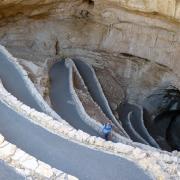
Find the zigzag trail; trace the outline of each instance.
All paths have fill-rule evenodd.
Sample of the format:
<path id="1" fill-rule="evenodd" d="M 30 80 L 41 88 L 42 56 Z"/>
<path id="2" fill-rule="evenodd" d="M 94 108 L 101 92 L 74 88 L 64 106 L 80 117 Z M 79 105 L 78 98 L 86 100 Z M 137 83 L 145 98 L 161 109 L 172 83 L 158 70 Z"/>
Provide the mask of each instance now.
<path id="1" fill-rule="evenodd" d="M 61 115 L 60 110 L 56 113 L 51 109 L 35 89 L 32 83 L 28 78 L 27 74 L 12 56 L 2 47 L 0 49 L 0 77 L 2 81 L 0 88 L 0 112 L 1 116 L 0 123 L 0 132 L 2 135 L 0 147 L 0 158 L 9 166 L 13 167 L 13 169 L 6 168 L 7 171 L 15 173 L 23 178 L 28 178 L 67 179 L 76 179 L 76 177 L 80 179 L 135 179 L 174 178 L 178 178 L 179 174 L 179 159 L 170 153 L 155 149 L 149 146 L 133 142 L 125 137 L 119 138 L 119 143 L 107 142 L 100 137 L 96 137 L 99 136 L 98 129 L 92 129 L 95 120 L 88 116 L 82 106 L 79 112 L 76 106 L 74 113 L 79 114 L 78 118 L 84 125 L 83 131 L 81 131 L 81 124 L 71 125 L 68 118 L 69 125 L 63 115 L 64 121 L 57 113 Z M 72 97 L 72 104 L 79 103 L 75 105 L 81 106 L 78 96 L 74 93 L 72 94 L 72 83 L 70 86 L 64 85 L 65 89 Z M 65 63 L 63 69 L 68 72 L 64 78 L 68 78 L 71 83 L 71 72 L 72 68 L 68 69 L 71 63 Z M 57 98 L 62 95 L 62 91 L 58 91 Z M 94 131 L 86 133 L 87 129 L 91 129 Z M 66 109 L 69 114 L 71 114 L 71 109 Z M 4 176 L 10 179 L 12 177 L 7 177 L 4 170 Z M 92 123 L 87 124 L 88 120 Z M 162 166 L 158 165 L 160 161 Z M 152 166 L 147 162 L 151 162 Z M 176 168 L 172 165 L 176 164 Z M 173 161 L 173 164 L 168 163 Z M 15 164 L 16 161 L 20 163 Z M 81 118 L 86 118 L 85 120 Z"/>

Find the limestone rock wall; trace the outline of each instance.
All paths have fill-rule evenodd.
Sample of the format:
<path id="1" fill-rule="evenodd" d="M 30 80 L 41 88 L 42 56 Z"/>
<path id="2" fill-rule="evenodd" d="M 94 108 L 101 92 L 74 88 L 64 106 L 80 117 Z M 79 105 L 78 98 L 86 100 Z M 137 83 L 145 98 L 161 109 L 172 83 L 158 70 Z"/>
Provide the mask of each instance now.
<path id="1" fill-rule="evenodd" d="M 115 2 L 120 4 L 120 6 L 124 7 L 131 10 L 137 10 L 142 12 L 146 12 L 156 14 L 158 14 L 170 17 L 175 19 L 178 21 L 180 21 L 180 1 L 178 0 L 108 0 L 111 2 Z"/>
<path id="2" fill-rule="evenodd" d="M 168 9 L 175 6 L 177 10 L 178 8 L 179 1 L 155 1 L 133 1 L 105 1 L 101 0 L 91 1 L 84 0 L 84 1 L 77 0 L 69 1 L 52 0 L 46 1 L 35 0 L 30 2 L 22 1 L 1 1 L 0 6 L 1 25 L 0 32 L 0 43 L 4 45 L 16 55 L 20 57 L 26 57 L 26 59 L 42 60 L 46 57 L 54 57 L 68 47 L 77 47 L 107 51 L 111 53 L 126 53 L 141 57 L 162 64 L 179 73 L 180 34 L 179 25 L 175 18 L 170 20 L 166 16 L 162 17 L 161 14 L 173 13 Z M 140 13 L 141 10 L 149 13 Z M 134 9 L 138 9 L 140 6 L 139 11 L 134 11 Z M 137 4 L 145 4 L 142 7 Z M 179 15 L 178 11 L 175 14 Z M 150 13 L 151 11 L 156 13 Z"/>

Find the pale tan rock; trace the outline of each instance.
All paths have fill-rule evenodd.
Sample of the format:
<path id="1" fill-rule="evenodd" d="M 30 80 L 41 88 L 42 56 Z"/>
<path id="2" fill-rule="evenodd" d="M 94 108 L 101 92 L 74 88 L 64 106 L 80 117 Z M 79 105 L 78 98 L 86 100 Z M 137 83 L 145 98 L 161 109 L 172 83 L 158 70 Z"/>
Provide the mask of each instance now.
<path id="1" fill-rule="evenodd" d="M 133 151 L 134 148 L 131 146 L 120 143 L 116 143 L 115 146 L 115 151 L 116 151 L 120 153 L 126 153 L 124 154 L 129 153 L 132 151 Z"/>
<path id="2" fill-rule="evenodd" d="M 28 169 L 35 170 L 38 166 L 37 160 L 34 158 L 30 157 L 30 158 L 22 162 L 21 165 L 24 165 L 22 166 Z"/>
<path id="3" fill-rule="evenodd" d="M 172 158 L 168 155 L 166 154 L 164 154 L 163 153 L 162 158 L 164 161 L 169 163 L 172 162 Z"/>
<path id="4" fill-rule="evenodd" d="M 102 147 L 104 146 L 105 140 L 101 138 L 97 137 L 95 143 L 97 146 Z"/>
<path id="5" fill-rule="evenodd" d="M 142 158 L 139 162 L 141 165 L 145 170 L 148 169 L 150 161 L 148 160 L 150 159 L 145 158 L 143 160 Z"/>
<path id="6" fill-rule="evenodd" d="M 0 148 L 4 147 L 10 143 L 6 141 L 4 141 L 1 145 L 0 143 Z"/>
<path id="7" fill-rule="evenodd" d="M 16 146 L 9 143 L 10 144 L 8 144 L 5 146 L 1 148 L 0 149 L 0 158 L 2 159 L 6 159 L 6 158 L 11 156 L 15 153 L 16 149 Z"/>
<path id="8" fill-rule="evenodd" d="M 92 144 L 94 144 L 96 139 L 96 137 L 92 136 L 89 138 L 89 143 Z"/>
<path id="9" fill-rule="evenodd" d="M 26 170 L 25 168 L 24 173 L 26 176 L 30 176 L 31 172 L 31 170 L 27 169 Z"/>
<path id="10" fill-rule="evenodd" d="M 157 158 L 160 157 L 160 153 L 158 152 L 153 152 L 152 155 Z M 149 153 L 151 153 L 150 151 Z"/>
<path id="11" fill-rule="evenodd" d="M 51 124 L 54 130 L 55 129 L 56 130 L 57 129 L 61 129 L 62 128 L 58 123 L 54 122 L 51 123 Z M 64 127 L 63 126 L 63 128 L 64 128 Z"/>
<path id="12" fill-rule="evenodd" d="M 59 169 L 53 168 L 52 167 L 53 173 L 56 174 L 54 175 L 58 177 L 59 176 L 62 174 L 63 174 L 63 172 L 58 170 Z"/>
<path id="13" fill-rule="evenodd" d="M 21 158 L 20 157 L 19 161 L 21 164 L 24 160 L 25 161 L 29 159 L 29 155 L 25 152 Z"/>
<path id="14" fill-rule="evenodd" d="M 82 17 L 78 19 L 72 17 L 77 16 L 81 9 L 80 2 L 73 4 L 76 1 L 67 1 L 64 6 L 59 0 L 51 0 L 41 1 L 37 0 L 27 1 L 9 0 L 0 2 L 0 19 L 3 20 L 0 33 L 1 43 L 8 47 L 16 56 L 34 61 L 43 61 L 50 56 L 53 58 L 61 51 L 67 56 L 74 55 L 82 56 L 89 62 L 95 66 L 106 70 L 106 79 L 108 74 L 113 77 L 109 82 L 115 86 L 108 86 L 105 90 L 110 89 L 110 96 L 116 95 L 114 89 L 119 93 L 121 88 L 109 88 L 112 87 L 119 87 L 116 83 L 111 81 L 114 78 L 116 82 L 120 82 L 118 76 L 124 82 L 123 87 L 129 85 L 130 87 L 126 89 L 129 99 L 136 102 L 138 98 L 144 96 L 154 87 L 166 81 L 170 82 L 175 81 L 177 86 L 179 81 L 180 63 L 179 59 L 180 55 L 180 38 L 179 26 L 180 14 L 179 1 L 171 0 L 96 0 L 93 7 L 85 6 L 90 14 L 90 19 Z M 97 146 L 119 153 L 130 153 L 132 158 L 140 161 L 146 169 L 150 169 L 161 178 L 161 169 L 166 168 L 166 164 L 162 167 L 156 166 L 149 166 L 147 161 L 145 161 L 146 155 L 143 150 L 135 149 L 131 155 L 132 148 L 125 145 L 115 145 L 110 142 L 96 141 L 96 137 L 89 137 L 86 135 L 78 132 L 77 139 L 82 142 L 87 140 L 91 145 L 97 142 Z M 52 124 L 46 121 L 51 121 L 51 118 L 44 116 L 40 113 L 31 113 L 33 118 L 48 128 Z M 71 137 L 76 137 L 73 131 L 65 127 L 57 125 L 53 125 L 55 130 L 66 134 Z M 153 157 L 161 160 L 167 164 L 177 160 L 170 157 L 159 158 L 163 155 L 157 152 Z M 20 163 L 27 159 L 27 155 L 22 153 L 15 153 L 14 160 L 21 159 Z M 141 57 L 132 59 L 128 57 L 121 59 L 121 56 L 115 57 L 115 54 L 125 53 Z M 20 111 L 20 102 L 15 102 L 16 98 L 7 98 L 10 104 L 16 104 L 16 109 Z M 110 99 L 115 111 L 116 105 L 121 101 L 121 97 L 116 103 L 117 98 Z M 55 46 L 57 41 L 60 43 L 60 50 Z M 3 142 L 1 147 L 5 147 L 8 144 Z M 126 7 L 127 11 L 120 7 Z M 107 73 L 107 69 L 113 71 Z M 40 16 L 45 13 L 46 17 Z M 11 95 L 5 94 L 6 98 Z M 13 10 L 8 8 L 13 6 Z M 23 75 L 28 75 L 25 71 Z M 30 167 L 34 163 L 30 162 Z M 32 16 L 34 18 L 25 18 Z M 160 66 L 156 68 L 155 64 Z M 152 164 L 157 163 L 154 160 Z M 44 171 L 43 167 L 39 168 Z M 50 19 L 48 15 L 52 15 Z M 67 20 L 63 17 L 68 17 Z M 28 109 L 22 108 L 26 111 Z"/>
<path id="15" fill-rule="evenodd" d="M 76 135 L 76 139 L 81 142 L 83 141 L 83 139 L 82 134 L 77 132 Z"/>
<path id="16" fill-rule="evenodd" d="M 76 136 L 77 130 L 73 129 L 75 130 L 69 131 L 68 136 L 68 137 L 72 138 Z"/>
<path id="17" fill-rule="evenodd" d="M 1 145 L 4 141 L 4 138 L 0 133 L 0 143 Z"/>
<path id="18" fill-rule="evenodd" d="M 24 104 L 21 106 L 21 107 L 22 112 L 26 112 L 24 113 L 29 114 L 31 109 L 30 107 Z"/>
<path id="19" fill-rule="evenodd" d="M 36 168 L 35 172 L 45 176 L 46 177 L 50 178 L 53 174 L 53 171 L 50 166 L 42 162 L 38 161 L 39 166 Z"/>
<path id="20" fill-rule="evenodd" d="M 112 150 L 117 147 L 114 147 L 114 144 L 110 141 L 106 141 L 105 146 L 105 148 L 109 150 Z"/>
<path id="21" fill-rule="evenodd" d="M 85 132 L 84 131 L 82 135 L 83 138 L 83 142 L 85 142 L 89 139 L 90 135 Z"/>
<path id="22" fill-rule="evenodd" d="M 19 149 L 17 149 L 15 153 L 12 157 L 12 159 L 17 161 L 21 159 L 22 159 L 22 158 L 26 153 L 23 151 Z"/>
<path id="23" fill-rule="evenodd" d="M 144 10 L 146 8 L 146 4 L 145 4 L 144 0 L 129 0 L 128 2 L 127 0 L 127 5 L 131 7 Z"/>
<path id="24" fill-rule="evenodd" d="M 177 174 L 180 178 L 180 170 L 178 170 Z"/>
<path id="25" fill-rule="evenodd" d="M 136 147 L 133 151 L 132 155 L 137 159 L 142 159 L 146 157 L 146 153 L 141 150 L 142 149 L 137 148 Z"/>
<path id="26" fill-rule="evenodd" d="M 180 19 L 180 1 L 177 1 L 176 7 L 175 16 L 176 19 Z"/>

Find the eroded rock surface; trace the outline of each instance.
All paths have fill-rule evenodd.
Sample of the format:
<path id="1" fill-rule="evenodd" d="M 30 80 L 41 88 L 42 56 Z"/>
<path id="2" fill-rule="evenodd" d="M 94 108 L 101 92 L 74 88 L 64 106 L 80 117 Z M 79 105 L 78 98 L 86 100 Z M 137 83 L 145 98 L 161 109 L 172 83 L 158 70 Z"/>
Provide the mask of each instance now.
<path id="1" fill-rule="evenodd" d="M 113 96 L 111 100 L 112 108 L 116 108 L 117 104 L 123 100 L 124 96 L 128 96 L 133 101 L 141 102 L 141 96 L 149 93 L 149 91 L 163 82 L 174 83 L 179 88 L 179 71 L 180 33 L 178 20 L 174 16 L 178 11 L 179 1 L 154 1 L 150 3 L 150 1 L 130 1 L 80 1 L 80 0 L 66 1 L 56 0 L 42 1 L 35 0 L 30 2 L 22 1 L 3 1 L 0 5 L 1 9 L 0 32 L 0 43 L 4 45 L 9 49 L 11 53 L 17 57 L 30 60 L 36 62 L 42 62 L 56 58 L 61 57 L 77 56 L 98 68 L 97 73 L 102 82 L 106 80 L 100 78 L 106 73 L 107 79 L 109 79 L 112 87 L 116 86 L 116 90 L 121 94 Z M 119 53 L 129 54 L 140 58 L 129 57 L 119 55 Z M 125 93 L 122 92 L 121 88 L 125 88 Z M 119 86 L 116 81 L 120 82 Z M 172 17 L 170 21 L 168 17 Z"/>

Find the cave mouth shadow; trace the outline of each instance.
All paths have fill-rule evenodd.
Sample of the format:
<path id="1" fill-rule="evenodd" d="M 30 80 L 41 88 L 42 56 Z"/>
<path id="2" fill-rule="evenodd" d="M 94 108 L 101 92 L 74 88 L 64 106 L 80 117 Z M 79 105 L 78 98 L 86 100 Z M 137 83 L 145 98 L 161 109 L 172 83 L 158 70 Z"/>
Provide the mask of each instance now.
<path id="1" fill-rule="evenodd" d="M 171 85 L 168 86 L 163 88 L 156 89 L 151 95 L 149 95 L 144 101 L 144 123 L 148 131 L 157 142 L 163 150 L 172 151 L 176 150 L 180 151 L 180 90 L 177 88 Z"/>
<path id="2" fill-rule="evenodd" d="M 176 87 L 171 86 L 167 88 L 163 89 L 162 88 L 160 93 L 154 92 L 151 95 L 144 99 L 145 103 L 149 103 L 149 107 L 143 104 L 142 105 L 132 104 L 127 101 L 125 102 L 121 102 L 118 107 L 117 110 L 119 116 L 119 120 L 122 124 L 123 127 L 133 141 L 145 144 L 148 144 L 154 147 L 162 149 L 170 152 L 175 150 L 180 151 L 180 92 Z M 130 113 L 132 113 L 132 118 L 128 118 Z"/>

